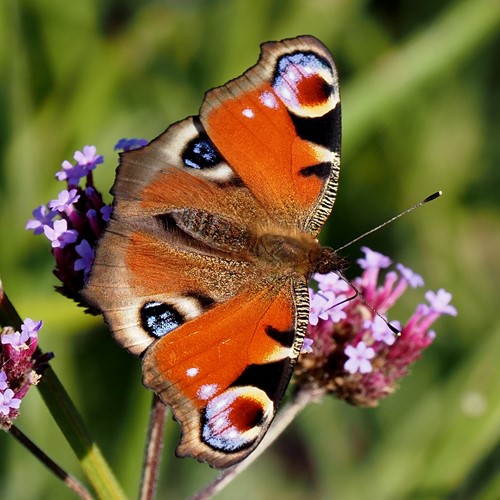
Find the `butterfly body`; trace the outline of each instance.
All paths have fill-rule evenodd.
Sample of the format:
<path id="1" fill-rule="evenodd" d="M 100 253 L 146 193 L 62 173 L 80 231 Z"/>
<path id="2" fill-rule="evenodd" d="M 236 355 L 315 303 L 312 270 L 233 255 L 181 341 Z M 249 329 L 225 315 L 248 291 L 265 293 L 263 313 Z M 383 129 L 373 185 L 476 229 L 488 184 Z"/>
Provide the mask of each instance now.
<path id="1" fill-rule="evenodd" d="M 289 381 L 307 328 L 309 309 L 307 278 L 314 272 L 326 272 L 343 267 L 344 262 L 333 250 L 321 247 L 316 237 L 333 206 L 340 162 L 340 102 L 336 71 L 328 50 L 316 38 L 307 36 L 264 44 L 259 62 L 238 78 L 206 94 L 198 116 L 179 121 L 145 147 L 122 154 L 114 189 L 114 215 L 99 246 L 89 281 L 82 293 L 88 302 L 101 310 L 116 340 L 134 354 L 142 356 L 144 384 L 155 391 L 172 410 L 182 429 L 182 438 L 176 454 L 193 456 L 216 467 L 227 467 L 245 458 L 260 442 L 272 420 Z"/>

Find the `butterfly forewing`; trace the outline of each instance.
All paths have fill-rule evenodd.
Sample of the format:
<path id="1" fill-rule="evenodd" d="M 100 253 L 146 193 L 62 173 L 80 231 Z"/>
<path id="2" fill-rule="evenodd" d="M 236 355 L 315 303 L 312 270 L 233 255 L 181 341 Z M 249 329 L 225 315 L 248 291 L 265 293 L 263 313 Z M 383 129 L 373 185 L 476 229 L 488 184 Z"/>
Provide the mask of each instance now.
<path id="1" fill-rule="evenodd" d="M 340 99 L 336 69 L 330 54 L 323 44 L 313 37 L 305 36 L 290 40 L 263 44 L 259 62 L 240 77 L 223 86 L 208 92 L 200 110 L 201 121 L 211 140 L 273 219 L 316 235 L 332 208 L 337 187 L 340 162 Z"/>

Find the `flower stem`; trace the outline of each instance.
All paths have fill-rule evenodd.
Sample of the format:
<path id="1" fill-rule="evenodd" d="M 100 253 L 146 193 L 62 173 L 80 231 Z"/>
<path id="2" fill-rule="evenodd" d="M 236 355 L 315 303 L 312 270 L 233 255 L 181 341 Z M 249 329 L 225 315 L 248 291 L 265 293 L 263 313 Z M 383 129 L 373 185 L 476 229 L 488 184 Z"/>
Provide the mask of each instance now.
<path id="1" fill-rule="evenodd" d="M 13 425 L 9 428 L 8 432 L 45 465 L 72 490 L 81 498 L 85 500 L 92 500 L 93 497 L 87 489 L 74 477 L 68 473 L 53 461 L 19 429 Z"/>
<path id="2" fill-rule="evenodd" d="M 194 495 L 190 500 L 205 500 L 211 498 L 225 487 L 250 465 L 276 440 L 307 404 L 320 398 L 324 393 L 324 391 L 315 392 L 305 389 L 299 389 L 292 397 L 290 401 L 282 408 L 262 441 L 256 449 L 244 460 L 221 473 L 210 483 Z"/>
<path id="3" fill-rule="evenodd" d="M 51 414 L 78 458 L 83 471 L 94 488 L 100 499 L 126 499 L 125 495 L 108 465 L 90 434 L 81 416 L 61 383 L 50 366 L 45 370 L 41 379 L 37 386 Z M 15 308 L 8 298 L 0 280 L 0 324 L 11 326 L 20 331 L 22 321 Z"/>
<path id="4" fill-rule="evenodd" d="M 142 479 L 139 498 L 142 500 L 152 500 L 155 496 L 157 484 L 159 467 L 161 459 L 161 453 L 163 445 L 167 408 L 155 393 L 153 396 L 150 415 L 149 426 L 144 455 Z"/>

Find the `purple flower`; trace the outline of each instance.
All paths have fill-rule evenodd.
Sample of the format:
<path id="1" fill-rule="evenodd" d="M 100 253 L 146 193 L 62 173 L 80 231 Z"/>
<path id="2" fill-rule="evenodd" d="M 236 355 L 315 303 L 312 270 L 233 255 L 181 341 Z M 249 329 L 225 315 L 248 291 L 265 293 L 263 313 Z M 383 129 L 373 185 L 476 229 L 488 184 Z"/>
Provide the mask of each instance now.
<path id="1" fill-rule="evenodd" d="M 74 270 L 77 271 L 84 270 L 84 279 L 86 280 L 90 271 L 92 264 L 94 260 L 94 250 L 90 245 L 87 240 L 84 239 L 80 244 L 75 247 L 76 252 L 80 255 L 80 258 L 76 260 L 74 266 Z"/>
<path id="2" fill-rule="evenodd" d="M 35 218 L 30 220 L 26 223 L 25 230 L 33 230 L 34 234 L 37 235 L 44 233 L 44 225 L 52 226 L 52 220 L 55 216 L 57 212 L 49 211 L 45 205 L 40 205 L 39 207 L 33 210 L 32 214 Z"/>
<path id="3" fill-rule="evenodd" d="M 382 342 L 389 346 L 393 344 L 396 340 L 396 336 L 393 331 L 389 328 L 385 321 L 379 316 L 375 316 L 373 320 L 366 320 L 363 324 L 364 328 L 371 331 L 371 336 L 375 341 Z"/>
<path id="4" fill-rule="evenodd" d="M 137 138 L 125 139 L 125 138 L 118 141 L 114 148 L 116 150 L 120 150 L 127 151 L 140 148 L 148 144 L 148 141 L 145 139 L 135 139 Z"/>
<path id="5" fill-rule="evenodd" d="M 34 212 L 35 220 L 29 221 L 26 227 L 33 230 L 37 234 L 44 233 L 51 242 L 51 251 L 55 261 L 54 273 L 63 285 L 56 288 L 59 292 L 80 302 L 81 298 L 79 294 L 89 273 L 92 257 L 88 249 L 93 247 L 105 228 L 112 212 L 112 208 L 104 203 L 101 193 L 94 186 L 92 171 L 99 164 L 103 162 L 103 156 L 97 154 L 95 146 L 85 146 L 82 150 L 74 152 L 75 166 L 68 161 L 62 162 L 62 169 L 55 175 L 59 180 L 66 181 L 68 185 L 66 189 L 59 193 L 58 198 L 51 201 L 48 205 L 52 210 L 47 214 L 47 207 L 41 206 Z M 85 184 L 81 187 L 79 181 L 85 177 Z"/>
<path id="6" fill-rule="evenodd" d="M 396 266 L 396 267 L 400 273 L 404 280 L 405 279 L 412 288 L 416 288 L 424 285 L 424 281 L 422 277 L 408 268 L 399 263 Z"/>
<path id="7" fill-rule="evenodd" d="M 365 254 L 365 258 L 361 258 L 356 261 L 362 269 L 368 269 L 372 268 L 379 269 L 386 268 L 390 266 L 392 262 L 390 258 L 378 252 L 373 251 L 367 247 L 361 247 L 361 249 Z"/>
<path id="8" fill-rule="evenodd" d="M 78 237 L 78 232 L 72 229 L 68 229 L 68 222 L 64 219 L 59 219 L 54 222 L 53 227 L 48 226 L 44 226 L 44 231 L 45 235 L 51 242 L 51 246 L 54 248 L 64 248 L 68 244 L 74 243 Z"/>
<path id="9" fill-rule="evenodd" d="M 9 345 L 13 347 L 18 349 L 24 347 L 27 339 L 25 335 L 22 335 L 20 332 L 14 331 L 10 333 L 4 333 L 1 337 L 1 343 L 4 345 Z"/>
<path id="10" fill-rule="evenodd" d="M 40 374 L 52 354 L 41 355 L 37 350 L 38 340 L 38 333 L 42 325 L 42 321 L 37 321 L 27 318 L 21 326 L 21 332 L 17 332 L 11 327 L 5 327 L 1 331 L 0 366 L 0 427 L 8 428 L 19 413 L 18 409 L 21 401 L 32 385 L 37 383 Z"/>
<path id="11" fill-rule="evenodd" d="M 11 389 L 7 389 L 2 392 L 0 390 L 0 415 L 8 416 L 12 409 L 18 409 L 21 403 L 21 399 L 15 398 L 14 393 Z"/>
<path id="12" fill-rule="evenodd" d="M 310 291 L 310 308 L 309 323 L 312 325 L 317 325 L 319 320 L 325 320 L 330 319 L 333 321 L 339 321 L 345 317 L 345 313 L 343 312 L 339 303 L 343 301 L 343 296 L 337 296 L 331 291 L 324 291 L 322 290 L 315 294 L 311 288 Z"/>
<path id="13" fill-rule="evenodd" d="M 316 277 L 320 289 L 317 293 L 310 289 L 311 314 L 306 337 L 314 341 L 300 354 L 294 373 L 295 383 L 318 393 L 331 393 L 352 404 L 359 406 L 376 406 L 379 400 L 394 392 L 399 379 L 408 374 L 409 368 L 435 339 L 435 331 L 428 329 L 443 314 L 456 315 L 456 309 L 450 305 L 451 295 L 443 290 L 424 294 L 431 306 L 420 304 L 404 325 L 392 320 L 390 325 L 384 317 L 408 287 L 421 285 L 422 278 L 404 266 L 397 266 L 399 273 L 389 270 L 380 275 L 381 269 L 389 265 L 391 259 L 364 247 L 365 259 L 359 259 L 363 270 L 362 275 L 352 281 L 361 294 L 349 296 L 338 277 L 330 275 Z M 332 312 L 338 309 L 341 314 L 335 316 Z M 399 333 L 399 337 L 392 329 Z"/>
<path id="14" fill-rule="evenodd" d="M 313 340 L 309 338 L 305 338 L 301 349 L 301 353 L 311 353 L 313 352 L 312 345 L 314 341 Z"/>
<path id="15" fill-rule="evenodd" d="M 83 147 L 83 152 L 77 150 L 74 154 L 74 158 L 80 166 L 84 167 L 84 168 L 87 173 L 94 169 L 95 169 L 96 165 L 103 163 L 103 155 L 96 155 L 96 147 L 92 145 L 87 145 Z"/>
<path id="16" fill-rule="evenodd" d="M 109 222 L 111 217 L 112 211 L 113 211 L 112 206 L 106 205 L 102 207 L 100 211 L 102 218 L 105 222 Z"/>
<path id="17" fill-rule="evenodd" d="M 41 328 L 43 324 L 43 321 L 37 321 L 30 318 L 26 318 L 21 326 L 21 332 L 26 337 L 26 341 L 30 338 L 38 338 L 38 332 Z"/>
<path id="18" fill-rule="evenodd" d="M 27 317 L 21 326 L 21 332 L 13 331 L 9 333 L 3 333 L 1 337 L 1 344 L 11 346 L 17 350 L 22 349 L 28 349 L 27 341 L 31 339 L 38 339 L 38 332 L 42 326 L 43 322 L 41 321 L 35 321 Z"/>
<path id="19" fill-rule="evenodd" d="M 60 181 L 67 181 L 68 185 L 78 185 L 81 178 L 86 177 L 87 173 L 83 167 L 79 164 L 73 165 L 68 161 L 66 160 L 62 162 L 62 169 L 55 174 L 57 179 Z"/>
<path id="20" fill-rule="evenodd" d="M 317 274 L 316 273 L 313 277 L 318 284 L 319 289 L 325 291 L 331 291 L 337 294 L 343 293 L 349 291 L 351 288 L 350 284 L 346 282 L 343 278 L 334 273 L 330 273 L 325 275 Z"/>
<path id="21" fill-rule="evenodd" d="M 7 374 L 2 370 L 0 370 L 0 391 L 1 391 L 5 390 L 8 386 L 7 381 Z"/>
<path id="22" fill-rule="evenodd" d="M 457 316 L 457 311 L 455 307 L 449 305 L 450 300 L 451 302 L 452 295 L 443 289 L 439 289 L 436 293 L 432 291 L 426 292 L 425 297 L 430 303 L 430 309 L 434 312 L 440 314 L 445 314 L 453 316 Z"/>
<path id="23" fill-rule="evenodd" d="M 70 190 L 64 190 L 59 193 L 58 198 L 49 202 L 48 206 L 53 210 L 60 212 L 62 212 L 69 208 L 72 205 L 77 202 L 80 197 L 77 193 L 77 189 L 72 189 Z"/>
<path id="24" fill-rule="evenodd" d="M 364 374 L 372 371 L 372 363 L 369 361 L 375 357 L 375 352 L 373 348 L 367 346 L 362 340 L 357 346 L 347 345 L 344 352 L 349 359 L 345 362 L 344 367 L 346 371 L 352 374 L 358 372 Z"/>

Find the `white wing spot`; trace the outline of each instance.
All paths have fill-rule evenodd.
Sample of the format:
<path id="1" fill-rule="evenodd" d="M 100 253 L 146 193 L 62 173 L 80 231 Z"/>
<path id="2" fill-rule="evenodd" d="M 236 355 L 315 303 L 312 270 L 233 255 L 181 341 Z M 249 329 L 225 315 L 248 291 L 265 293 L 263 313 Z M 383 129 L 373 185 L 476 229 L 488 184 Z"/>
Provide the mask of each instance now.
<path id="1" fill-rule="evenodd" d="M 186 370 L 186 375 L 191 378 L 195 377 L 199 372 L 199 369 L 195 367 L 193 367 Z"/>
<path id="2" fill-rule="evenodd" d="M 254 117 L 254 113 L 252 109 L 248 108 L 245 108 L 242 112 L 243 115 L 248 118 L 252 118 Z"/>
<path id="3" fill-rule="evenodd" d="M 201 386 L 197 393 L 198 398 L 204 400 L 208 399 L 215 394 L 218 389 L 218 385 L 216 384 L 206 384 L 202 386 Z"/>
<path id="4" fill-rule="evenodd" d="M 260 94 L 259 98 L 263 105 L 267 107 L 272 109 L 276 109 L 278 107 L 278 103 L 275 97 L 272 93 L 266 91 L 261 94 Z"/>

